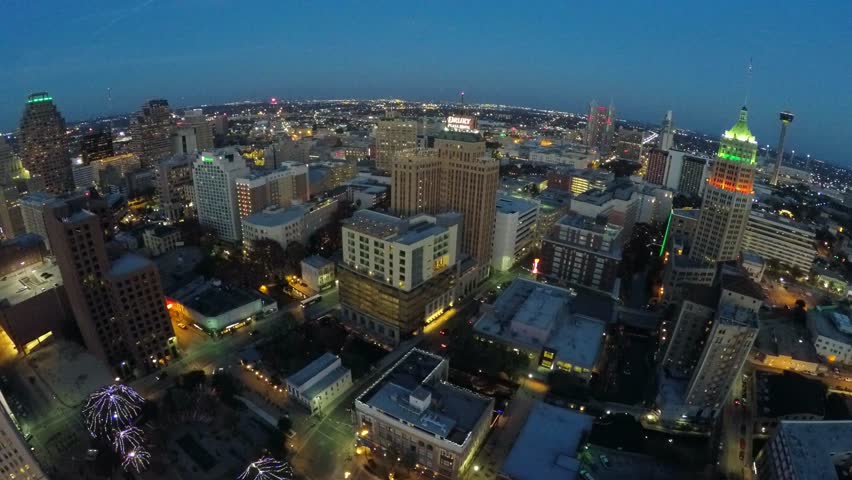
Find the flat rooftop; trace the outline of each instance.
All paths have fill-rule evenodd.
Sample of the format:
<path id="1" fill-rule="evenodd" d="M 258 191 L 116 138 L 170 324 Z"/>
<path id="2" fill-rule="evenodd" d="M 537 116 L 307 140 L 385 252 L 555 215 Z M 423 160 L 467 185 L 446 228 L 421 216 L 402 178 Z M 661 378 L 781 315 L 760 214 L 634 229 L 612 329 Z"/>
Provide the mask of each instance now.
<path id="1" fill-rule="evenodd" d="M 319 269 L 331 264 L 334 264 L 334 262 L 318 255 L 313 255 L 303 259 L 302 262 L 309 266 L 314 268 Z"/>
<path id="2" fill-rule="evenodd" d="M 789 454 L 787 459 L 794 474 L 795 478 L 808 479 L 822 479 L 827 480 L 840 478 L 835 465 L 833 457 L 852 453 L 852 421 L 786 421 L 782 420 L 775 434 L 780 435 Z"/>
<path id="3" fill-rule="evenodd" d="M 852 334 L 844 333 L 835 322 L 838 314 L 848 316 L 848 311 L 842 310 L 835 305 L 829 306 L 819 306 L 809 309 L 807 313 L 809 327 L 812 324 L 812 330 L 815 330 L 817 334 L 831 339 L 840 342 L 848 344 L 852 344 Z M 843 321 L 839 323 L 843 326 Z"/>
<path id="4" fill-rule="evenodd" d="M 489 413 L 493 405 L 493 399 L 460 388 L 443 381 L 437 369 L 446 361 L 439 356 L 417 349 L 412 349 L 374 384 L 359 397 L 358 401 L 389 416 L 425 432 L 447 440 L 460 446 L 464 445 L 473 430 L 484 414 Z M 427 407 L 421 411 L 414 407 L 410 400 L 412 396 L 419 400 L 429 398 Z"/>
<path id="5" fill-rule="evenodd" d="M 603 335 L 609 318 L 601 319 L 592 318 L 579 312 L 572 313 L 572 306 L 576 294 L 569 290 L 524 279 L 515 279 L 496 300 L 492 308 L 486 311 L 475 324 L 474 328 L 477 332 L 499 340 L 507 344 L 535 351 L 547 348 L 556 351 L 556 360 L 591 369 L 599 356 Z M 530 327 L 547 335 L 543 342 L 539 337 L 522 333 Z"/>
<path id="6" fill-rule="evenodd" d="M 697 222 L 700 213 L 700 209 L 696 208 L 682 208 L 678 209 L 673 209 L 671 214 L 675 217 L 681 217 L 685 219 L 692 220 L 696 220 Z"/>
<path id="7" fill-rule="evenodd" d="M 341 366 L 336 368 L 323 377 L 322 379 L 312 386 L 305 392 L 304 396 L 309 399 L 312 399 L 324 391 L 330 386 L 349 373 L 349 369 L 343 366 Z"/>
<path id="8" fill-rule="evenodd" d="M 539 401 L 533 407 L 500 470 L 504 474 L 515 480 L 566 479 L 575 479 L 581 466 L 577 456 L 577 451 L 593 424 L 594 417 L 550 405 Z"/>
<path id="9" fill-rule="evenodd" d="M 270 209 L 255 213 L 245 218 L 243 222 L 254 225 L 269 227 L 275 227 L 292 223 L 300 219 L 304 216 L 306 209 L 302 206 L 293 206 L 288 208 Z"/>
<path id="10" fill-rule="evenodd" d="M 790 415 L 797 415 L 808 414 L 822 417 L 825 413 L 827 387 L 818 380 L 813 380 L 792 372 L 786 371 L 780 374 L 761 371 L 756 371 L 756 399 L 755 414 L 761 417 L 775 418 Z"/>
<path id="11" fill-rule="evenodd" d="M 792 319 L 783 316 L 777 317 L 765 315 L 760 317 L 760 327 L 754 347 L 756 351 L 776 356 L 788 356 L 794 359 L 815 363 L 820 361 L 813 344 L 809 339 L 809 334 L 806 326 L 796 322 Z"/>
<path id="12" fill-rule="evenodd" d="M 29 266 L 0 278 L 0 302 L 6 300 L 13 306 L 29 299 L 49 289 L 64 284 L 58 266 L 47 260 L 41 263 Z"/>
<path id="13" fill-rule="evenodd" d="M 327 352 L 314 360 L 297 372 L 287 378 L 287 382 L 297 388 L 300 387 L 313 378 L 322 371 L 338 361 L 339 357 L 333 353 Z"/>
<path id="14" fill-rule="evenodd" d="M 537 205 L 533 202 L 510 196 L 500 195 L 497 200 L 497 204 L 496 205 L 497 211 L 505 214 L 520 213 L 525 213 L 537 208 Z"/>
<path id="15" fill-rule="evenodd" d="M 358 210 L 350 218 L 343 221 L 344 226 L 354 231 L 375 237 L 385 239 L 397 234 L 402 229 L 405 222 L 400 218 L 385 214 L 369 210 Z"/>
<path id="16" fill-rule="evenodd" d="M 182 305 L 193 310 L 206 317 L 215 317 L 260 299 L 260 297 L 244 290 L 215 284 L 210 281 L 199 282 L 197 281 L 176 292 L 173 298 Z"/>
<path id="17" fill-rule="evenodd" d="M 752 310 L 735 305 L 731 303 L 726 303 L 722 301 L 717 309 L 719 321 L 723 324 L 749 327 L 757 329 L 759 326 L 757 313 Z"/>
<path id="18" fill-rule="evenodd" d="M 110 275 L 117 276 L 122 276 L 151 267 L 155 264 L 145 257 L 134 254 L 125 254 L 118 259 L 112 262 L 110 266 Z"/>

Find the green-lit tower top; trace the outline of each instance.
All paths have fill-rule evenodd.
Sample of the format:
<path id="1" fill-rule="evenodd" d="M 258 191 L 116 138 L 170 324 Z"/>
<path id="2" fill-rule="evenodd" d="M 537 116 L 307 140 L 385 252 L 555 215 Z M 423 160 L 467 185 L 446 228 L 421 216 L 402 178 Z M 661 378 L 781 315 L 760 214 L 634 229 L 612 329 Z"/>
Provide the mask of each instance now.
<path id="1" fill-rule="evenodd" d="M 718 156 L 720 158 L 738 162 L 744 162 L 752 165 L 756 163 L 756 158 L 758 146 L 756 139 L 751 133 L 747 123 L 748 110 L 744 105 L 740 112 L 738 122 L 730 129 L 725 131 L 720 141 Z"/>
<path id="2" fill-rule="evenodd" d="M 27 103 L 30 104 L 36 103 L 47 102 L 54 100 L 47 92 L 40 92 L 32 94 L 28 97 Z"/>

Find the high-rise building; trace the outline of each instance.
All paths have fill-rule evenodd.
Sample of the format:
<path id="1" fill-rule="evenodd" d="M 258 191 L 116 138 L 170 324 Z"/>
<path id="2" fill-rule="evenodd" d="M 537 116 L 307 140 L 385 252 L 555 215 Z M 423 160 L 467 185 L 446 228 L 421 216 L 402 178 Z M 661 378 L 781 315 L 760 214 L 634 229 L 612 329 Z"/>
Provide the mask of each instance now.
<path id="1" fill-rule="evenodd" d="M 753 211 L 749 216 L 743 241 L 742 249 L 758 254 L 765 260 L 773 259 L 787 267 L 794 267 L 800 269 L 802 274 L 806 274 L 811 271 L 816 254 L 815 244 L 816 238 L 816 232 L 809 226 L 784 217 Z"/>
<path id="2" fill-rule="evenodd" d="M 0 470 L 6 478 L 21 480 L 44 480 L 48 478 L 44 473 L 33 455 L 33 450 L 27 443 L 12 417 L 6 398 L 0 392 L 0 439 Z"/>
<path id="3" fill-rule="evenodd" d="M 519 260 L 531 252 L 531 247 L 534 240 L 538 210 L 538 204 L 518 198 L 501 195 L 497 201 L 497 210 L 494 228 L 494 244 L 491 264 L 494 269 L 501 271 L 507 271 Z"/>
<path id="4" fill-rule="evenodd" d="M 672 111 L 668 110 L 662 124 L 660 135 L 659 146 L 661 150 L 671 150 L 674 145 L 674 131 L 672 119 Z"/>
<path id="5" fill-rule="evenodd" d="M 368 210 L 359 210 L 343 224 L 343 258 L 338 267 L 340 298 L 344 321 L 360 334 L 384 345 L 395 346 L 401 341 L 441 314 L 454 300 L 452 284 L 458 254 L 459 214 L 421 215 L 404 219 Z"/>
<path id="6" fill-rule="evenodd" d="M 831 480 L 847 478 L 852 466 L 852 421 L 781 420 L 778 428 L 757 456 L 754 466 L 757 480 L 807 480 L 814 479 Z"/>
<path id="7" fill-rule="evenodd" d="M 644 136 L 642 131 L 624 128 L 618 129 L 618 141 L 615 153 L 618 158 L 637 162 L 641 161 L 643 154 L 643 140 Z"/>
<path id="8" fill-rule="evenodd" d="M 309 200 L 309 189 L 308 166 L 299 164 L 289 164 L 271 172 L 265 171 L 251 171 L 248 176 L 237 178 L 235 182 L 239 209 L 240 218 L 245 218 L 266 208 L 271 207 L 286 208 L 291 206 L 294 202 L 305 202 Z"/>
<path id="9" fill-rule="evenodd" d="M 704 192 L 708 170 L 708 163 L 707 159 L 702 158 L 690 155 L 683 155 L 681 174 L 677 190 L 680 194 L 691 197 L 700 197 Z"/>
<path id="10" fill-rule="evenodd" d="M 10 147 L 4 138 L 0 135 L 0 185 L 10 185 L 14 180 L 22 177 L 24 173 L 20 160 L 13 153 Z"/>
<path id="11" fill-rule="evenodd" d="M 393 160 L 391 172 L 391 210 L 400 216 L 411 216 L 423 213 L 436 213 L 440 207 L 441 183 L 441 162 L 436 150 L 404 151 Z"/>
<path id="12" fill-rule="evenodd" d="M 667 375 L 677 378 L 689 378 L 699 360 L 707 334 L 707 329 L 711 327 L 719 299 L 719 288 L 698 284 L 690 286 L 682 303 L 679 305 L 674 324 L 674 330 L 668 335 L 662 336 L 662 342 L 669 342 L 662 363 Z"/>
<path id="13" fill-rule="evenodd" d="M 26 233 L 26 230 L 23 219 L 18 191 L 15 186 L 4 186 L 0 185 L 0 237 L 4 240 L 12 239 L 19 235 Z"/>
<path id="14" fill-rule="evenodd" d="M 213 136 L 213 125 L 208 122 L 201 109 L 194 109 L 186 111 L 183 119 L 177 122 L 175 126 L 175 134 L 173 138 L 173 152 L 177 154 L 189 154 L 201 151 L 205 151 L 213 149 L 214 145 Z"/>
<path id="15" fill-rule="evenodd" d="M 713 323 L 707 336 L 701 356 L 694 370 L 686 392 L 686 400 L 689 405 L 712 412 L 717 412 L 723 405 L 735 380 L 739 378 L 739 374 L 757 337 L 758 329 L 758 313 L 762 303 L 762 290 L 746 276 L 724 275 L 721 281 L 720 301 L 718 305 Z"/>
<path id="16" fill-rule="evenodd" d="M 668 159 L 669 153 L 667 150 L 657 149 L 653 149 L 649 152 L 645 171 L 644 180 L 649 183 L 660 185 L 666 185 L 666 175 L 668 168 Z"/>
<path id="17" fill-rule="evenodd" d="M 70 305 L 87 349 L 121 375 L 139 375 L 154 370 L 175 356 L 177 348 L 171 323 L 166 310 L 164 296 L 157 268 L 150 260 L 134 255 L 127 255 L 110 264 L 107 253 L 99 217 L 88 210 L 75 209 L 61 201 L 45 213 L 46 226 L 56 260 L 64 282 Z"/>
<path id="18" fill-rule="evenodd" d="M 43 182 L 43 189 L 53 193 L 62 193 L 73 188 L 73 183 L 67 137 L 64 119 L 53 102 L 53 97 L 44 92 L 29 95 L 20 125 L 20 134 L 19 138 L 22 166 L 26 168 L 31 176 Z"/>
<path id="19" fill-rule="evenodd" d="M 611 104 L 610 107 L 599 106 L 594 101 L 589 104 L 588 124 L 586 128 L 585 141 L 588 146 L 597 148 L 602 158 L 607 157 L 613 144 L 614 124 L 614 108 Z"/>
<path id="20" fill-rule="evenodd" d="M 213 229 L 221 240 L 237 244 L 241 239 L 241 230 L 239 210 L 235 183 L 237 178 L 246 177 L 250 172 L 243 157 L 234 149 L 224 149 L 213 152 L 203 152 L 197 153 L 192 172 L 195 204 L 199 223 Z"/>
<path id="21" fill-rule="evenodd" d="M 43 239 L 48 250 L 50 250 L 49 240 L 45 223 L 45 212 L 49 211 L 49 206 L 53 203 L 57 201 L 57 196 L 44 192 L 34 192 L 28 194 L 21 198 L 20 203 L 20 209 L 25 231 L 29 233 L 37 234 Z"/>
<path id="22" fill-rule="evenodd" d="M 103 129 L 91 130 L 83 136 L 80 142 L 80 151 L 82 160 L 84 165 L 88 165 L 93 161 L 115 156 L 111 129 Z"/>
<path id="23" fill-rule="evenodd" d="M 376 147 L 376 167 L 383 170 L 388 171 L 391 169 L 393 159 L 400 153 L 407 150 L 414 150 L 417 145 L 417 136 L 418 128 L 417 121 L 398 118 L 398 116 L 388 115 L 386 118 L 379 121 L 375 131 Z"/>
<path id="24" fill-rule="evenodd" d="M 175 222 L 193 215 L 194 207 L 194 191 L 192 177 L 194 155 L 176 155 L 159 163 L 156 170 L 156 180 L 159 209 L 169 222 Z"/>
<path id="25" fill-rule="evenodd" d="M 446 131 L 438 135 L 435 140 L 435 145 L 441 164 L 441 211 L 453 211 L 463 214 L 462 243 L 462 251 L 472 256 L 481 265 L 487 265 L 491 262 L 496 207 L 497 191 L 499 184 L 499 161 L 485 155 L 485 142 L 479 134 L 467 132 L 456 132 Z"/>
<path id="26" fill-rule="evenodd" d="M 723 134 L 708 184 L 705 189 L 701 210 L 690 254 L 692 258 L 713 262 L 720 262 L 736 259 L 739 254 L 751 207 L 756 164 L 757 143 L 747 124 L 747 109 L 743 106 L 736 124 Z"/>
<path id="27" fill-rule="evenodd" d="M 557 167 L 548 169 L 547 178 L 548 184 L 546 188 L 570 192 L 577 196 L 592 190 L 605 190 L 615 179 L 614 173 L 603 169 L 578 169 L 571 167 Z"/>
<path id="28" fill-rule="evenodd" d="M 549 278 L 575 285 L 586 286 L 613 295 L 618 296 L 618 271 L 621 260 L 621 243 L 622 227 L 608 223 L 606 216 L 600 215 L 594 218 L 572 213 L 565 216 L 555 224 L 549 236 L 544 238 L 542 245 L 541 273 Z"/>
<path id="29" fill-rule="evenodd" d="M 155 99 L 145 103 L 140 111 L 132 118 L 130 127 L 131 137 L 131 149 L 138 156 L 143 167 L 154 166 L 161 160 L 169 157 L 172 153 L 174 125 L 172 121 L 171 112 L 167 100 L 163 99 Z"/>

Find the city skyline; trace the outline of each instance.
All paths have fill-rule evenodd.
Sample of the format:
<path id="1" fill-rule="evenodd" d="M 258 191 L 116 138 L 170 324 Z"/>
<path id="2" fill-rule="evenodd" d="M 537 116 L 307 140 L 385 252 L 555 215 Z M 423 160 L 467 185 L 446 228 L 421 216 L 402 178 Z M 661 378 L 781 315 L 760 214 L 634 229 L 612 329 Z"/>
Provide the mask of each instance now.
<path id="1" fill-rule="evenodd" d="M 358 5 L 340 4 L 332 11 L 296 6 L 287 8 L 258 5 L 250 12 L 221 1 L 201 10 L 193 1 L 163 11 L 153 0 L 119 8 L 109 4 L 84 12 L 56 2 L 42 22 L 51 32 L 34 40 L 16 29 L 27 27 L 24 21 L 0 34 L 12 54 L 0 80 L 8 89 L 0 100 L 0 129 L 11 132 L 20 119 L 23 100 L 33 91 L 48 90 L 67 119 L 77 121 L 101 115 L 134 112 L 144 100 L 163 97 L 176 107 L 254 98 L 404 98 L 414 100 L 452 101 L 464 89 L 469 101 L 583 112 L 588 101 L 613 102 L 620 118 L 658 123 L 667 110 L 673 110 L 675 126 L 714 135 L 726 128 L 730 111 L 741 106 L 747 94 L 755 134 L 772 145 L 779 129 L 777 113 L 788 108 L 797 114 L 797 122 L 790 130 L 786 148 L 847 167 L 850 163 L 841 112 L 849 110 L 849 99 L 827 93 L 841 90 L 852 68 L 844 55 L 831 55 L 821 46 L 848 44 L 849 32 L 838 22 L 849 16 L 838 11 L 827 20 L 813 10 L 761 2 L 738 8 L 735 17 L 725 5 L 695 6 L 684 12 L 675 3 L 624 7 L 613 13 L 591 5 L 568 8 L 554 3 L 505 16 L 502 5 L 479 5 L 414 7 L 391 5 L 359 18 Z M 768 29 L 768 25 L 817 25 L 795 42 L 789 42 L 783 29 Z M 22 6 L 15 11 L 35 17 L 47 8 Z M 746 72 L 751 57 L 755 68 L 749 89 Z M 182 18 L 193 10 L 193 28 L 187 28 Z M 386 38 L 411 37 L 411 42 L 386 42 Z M 604 30 L 594 18 L 607 18 Z M 450 18 L 441 14 L 450 7 L 454 13 Z M 154 38 L 146 34 L 153 31 L 165 34 Z M 254 14 L 263 11 L 265 25 Z M 107 102 L 107 89 L 111 89 L 112 102 Z M 635 18 L 650 18 L 645 25 Z M 750 33 L 726 35 L 724 31 Z"/>

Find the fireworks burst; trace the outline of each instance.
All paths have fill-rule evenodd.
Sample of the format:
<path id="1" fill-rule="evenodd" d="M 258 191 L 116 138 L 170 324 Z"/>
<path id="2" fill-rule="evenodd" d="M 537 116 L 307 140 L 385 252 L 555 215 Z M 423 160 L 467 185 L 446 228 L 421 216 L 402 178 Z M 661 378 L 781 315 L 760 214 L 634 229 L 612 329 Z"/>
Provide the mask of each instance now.
<path id="1" fill-rule="evenodd" d="M 131 451 L 139 447 L 143 442 L 143 433 L 141 429 L 133 426 L 129 426 L 121 430 L 114 432 L 112 438 L 113 449 L 119 454 L 124 455 L 127 451 Z"/>
<path id="2" fill-rule="evenodd" d="M 121 384 L 114 384 L 103 387 L 89 395 L 82 412 L 86 426 L 92 436 L 107 435 L 114 431 L 121 431 L 131 424 L 135 417 L 140 413 L 144 398 L 131 388 Z"/>
<path id="3" fill-rule="evenodd" d="M 126 472 L 132 468 L 138 473 L 139 473 L 146 469 L 150 462 L 151 455 L 143 447 L 139 446 L 129 451 L 124 457 L 122 464 L 122 466 Z"/>
<path id="4" fill-rule="evenodd" d="M 265 456 L 250 464 L 244 472 L 239 476 L 237 480 L 292 480 L 293 476 L 293 472 L 289 464 L 285 462 L 279 461 L 271 457 Z"/>

